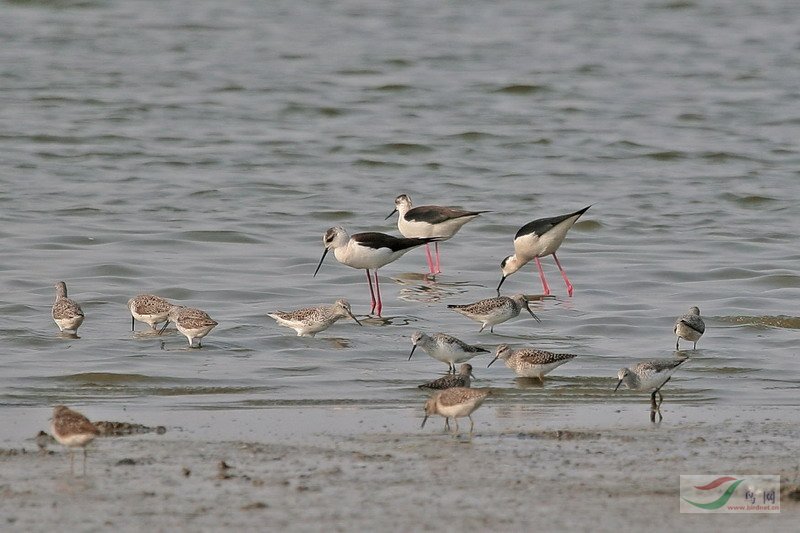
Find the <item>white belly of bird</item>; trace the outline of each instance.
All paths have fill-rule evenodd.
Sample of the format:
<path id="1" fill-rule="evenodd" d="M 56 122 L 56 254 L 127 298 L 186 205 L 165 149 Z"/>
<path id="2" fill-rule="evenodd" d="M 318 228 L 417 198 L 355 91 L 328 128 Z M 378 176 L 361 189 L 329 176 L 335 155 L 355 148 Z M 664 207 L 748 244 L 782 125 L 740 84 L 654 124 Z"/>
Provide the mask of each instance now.
<path id="1" fill-rule="evenodd" d="M 559 366 L 560 366 L 567 361 L 559 361 L 551 363 L 538 365 L 521 365 L 516 367 L 512 364 L 507 364 L 518 376 L 532 378 L 541 378 Z"/>
<path id="2" fill-rule="evenodd" d="M 670 376 L 672 372 L 661 372 L 648 377 L 644 379 L 640 379 L 640 390 L 652 390 L 656 389 L 665 383 Z"/>
<path id="3" fill-rule="evenodd" d="M 76 331 L 80 326 L 84 320 L 84 316 L 78 316 L 69 318 L 53 319 L 61 331 Z"/>
<path id="4" fill-rule="evenodd" d="M 90 433 L 67 435 L 69 436 L 58 436 L 53 430 L 53 435 L 56 440 L 63 445 L 70 447 L 75 447 L 84 446 L 93 440 L 96 436 Z"/>
<path id="5" fill-rule="evenodd" d="M 452 219 L 435 225 L 426 222 L 412 221 L 407 221 L 401 217 L 398 222 L 398 229 L 403 236 L 409 238 L 420 238 L 439 237 L 441 241 L 447 240 L 457 233 L 463 225 L 467 223 L 472 218 L 468 217 L 463 217 L 456 219 Z"/>
<path id="6" fill-rule="evenodd" d="M 460 349 L 447 346 L 443 347 L 437 347 L 428 354 L 432 357 L 442 362 L 455 364 L 465 362 L 473 358 L 478 352 L 466 352 Z"/>
<path id="7" fill-rule="evenodd" d="M 181 333 L 189 339 L 200 339 L 207 335 L 215 326 L 190 327 L 186 327 L 178 323 L 176 326 L 180 333 Z"/>
<path id="8" fill-rule="evenodd" d="M 351 242 L 346 247 L 336 248 L 334 251 L 334 255 L 339 262 L 351 267 L 359 269 L 378 269 L 400 257 L 411 249 L 394 252 L 388 248 L 380 248 L 376 249 L 358 245 Z"/>
<path id="9" fill-rule="evenodd" d="M 482 404 L 484 398 L 476 398 L 456 405 L 448 406 L 444 406 L 440 405 L 436 407 L 440 415 L 455 418 L 461 418 L 469 415 Z"/>
<path id="10" fill-rule="evenodd" d="M 568 231 L 572 225 L 567 220 L 563 222 L 546 233 L 542 236 L 531 234 L 519 238 L 514 241 L 514 248 L 517 255 L 525 258 L 529 261 L 536 257 L 544 257 L 555 253 L 563 241 Z"/>
<path id="11" fill-rule="evenodd" d="M 676 326 L 675 331 L 678 336 L 686 340 L 690 341 L 695 342 L 701 338 L 702 334 L 684 324 L 680 322 Z"/>
<path id="12" fill-rule="evenodd" d="M 141 314 L 131 311 L 133 317 L 138 321 L 146 323 L 152 326 L 157 323 L 162 322 L 167 320 L 168 315 L 168 311 L 163 313 L 153 314 Z"/>

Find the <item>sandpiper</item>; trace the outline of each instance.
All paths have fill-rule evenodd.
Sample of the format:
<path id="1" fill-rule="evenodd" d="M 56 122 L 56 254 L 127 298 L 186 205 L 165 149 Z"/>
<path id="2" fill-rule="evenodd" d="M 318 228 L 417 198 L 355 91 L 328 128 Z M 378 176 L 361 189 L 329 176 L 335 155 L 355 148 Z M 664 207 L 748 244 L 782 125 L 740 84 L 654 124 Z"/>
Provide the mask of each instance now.
<path id="1" fill-rule="evenodd" d="M 502 277 L 497 287 L 498 295 L 501 286 L 507 277 L 514 273 L 530 261 L 534 259 L 540 275 L 544 295 L 549 295 L 550 291 L 539 258 L 552 255 L 565 282 L 569 296 L 573 295 L 573 286 L 570 282 L 557 257 L 556 252 L 562 243 L 568 230 L 572 227 L 584 212 L 592 206 L 588 206 L 575 212 L 559 216 L 534 220 L 520 228 L 514 238 L 514 254 L 505 258 L 501 263 Z"/>
<path id="2" fill-rule="evenodd" d="M 60 281 L 55 284 L 56 294 L 55 300 L 52 309 L 52 316 L 60 331 L 76 334 L 78 329 L 84 320 L 85 316 L 79 305 L 74 301 L 67 297 L 67 288 L 64 281 Z"/>
<path id="3" fill-rule="evenodd" d="M 449 374 L 419 386 L 420 389 L 437 390 L 459 387 L 469 388 L 471 384 L 471 378 L 474 379 L 472 372 L 472 366 L 468 363 L 462 363 L 458 374 Z"/>
<path id="4" fill-rule="evenodd" d="M 175 323 L 177 328 L 180 333 L 187 337 L 190 348 L 193 348 L 193 340 L 198 338 L 198 348 L 202 347 L 201 339 L 207 335 L 218 323 L 212 319 L 206 312 L 199 309 L 180 306 L 172 306 L 168 314 L 168 320 L 161 329 L 160 333 L 164 332 L 170 322 Z"/>
<path id="5" fill-rule="evenodd" d="M 705 330 L 705 325 L 703 320 L 700 315 L 700 311 L 698 307 L 694 306 L 690 308 L 688 313 L 680 317 L 676 322 L 674 328 L 674 332 L 677 336 L 676 346 L 676 350 L 679 350 L 679 342 L 681 338 L 690 341 L 694 343 L 693 349 L 696 349 L 696 344 L 703 334 Z"/>
<path id="6" fill-rule="evenodd" d="M 287 312 L 278 311 L 267 314 L 281 325 L 295 330 L 298 336 L 313 336 L 317 333 L 325 330 L 342 317 L 351 317 L 357 324 L 362 325 L 353 314 L 349 302 L 344 299 L 339 299 L 332 306 L 309 307 Z"/>
<path id="7" fill-rule="evenodd" d="M 470 345 L 450 335 L 443 333 L 434 333 L 431 336 L 417 330 L 412 336 L 411 340 L 413 345 L 408 360 L 410 360 L 414 352 L 418 346 L 430 356 L 435 359 L 448 364 L 448 373 L 456 371 L 455 364 L 465 362 L 471 359 L 480 353 L 489 353 L 489 350 L 476 346 Z"/>
<path id="8" fill-rule="evenodd" d="M 323 238 L 325 248 L 314 275 L 318 272 L 327 253 L 332 249 L 337 261 L 353 268 L 365 270 L 371 294 L 371 306 L 370 315 L 375 311 L 380 318 L 382 309 L 382 302 L 377 269 L 396 260 L 415 247 L 437 240 L 439 238 L 400 238 L 381 233 L 373 232 L 358 233 L 351 236 L 340 226 L 328 228 Z M 370 275 L 370 270 L 374 270 L 375 287 L 374 292 Z"/>
<path id="9" fill-rule="evenodd" d="M 386 218 L 391 217 L 394 213 L 399 212 L 398 223 L 398 229 L 404 237 L 414 238 L 437 237 L 442 241 L 450 239 L 467 223 L 486 211 L 470 211 L 454 208 L 435 205 L 429 205 L 412 208 L 411 198 L 405 194 L 401 194 L 394 199 L 395 208 Z M 430 245 L 426 243 L 426 253 L 430 274 L 436 274 L 441 273 L 439 250 L 439 242 L 434 242 L 436 259 L 435 266 L 431 254 Z"/>
<path id="10" fill-rule="evenodd" d="M 686 358 L 678 359 L 657 359 L 640 362 L 629 368 L 621 368 L 618 372 L 618 376 L 619 380 L 615 389 L 615 393 L 623 382 L 630 390 L 645 391 L 652 390 L 651 399 L 651 406 L 653 411 L 658 411 L 663 400 L 660 390 L 671 378 L 672 374 L 678 366 L 688 359 Z M 658 393 L 659 399 L 658 404 L 655 400 Z"/>
<path id="11" fill-rule="evenodd" d="M 129 300 L 127 304 L 132 317 L 131 324 L 131 330 L 134 331 L 135 321 L 145 322 L 150 325 L 151 329 L 156 330 L 159 323 L 167 320 L 169 312 L 173 304 L 165 299 L 161 297 L 151 294 L 140 294 Z"/>
<path id="12" fill-rule="evenodd" d="M 544 376 L 559 366 L 567 362 L 577 356 L 574 354 L 556 353 L 528 348 L 519 349 L 515 350 L 510 348 L 508 344 L 502 344 L 497 347 L 495 358 L 491 361 L 487 367 L 492 365 L 498 358 L 504 361 L 507 367 L 513 370 L 519 377 L 537 378 L 542 382 Z"/>
<path id="13" fill-rule="evenodd" d="M 542 321 L 533 313 L 529 307 L 527 298 L 522 294 L 517 294 L 510 297 L 502 296 L 480 300 L 471 304 L 450 304 L 447 307 L 471 319 L 483 323 L 479 331 L 481 333 L 488 324 L 490 327 L 490 332 L 493 332 L 493 326 L 504 322 L 519 315 L 521 309 L 526 309 L 537 322 Z"/>
<path id="14" fill-rule="evenodd" d="M 70 472 L 74 473 L 74 463 L 72 449 L 76 447 L 83 447 L 83 472 L 85 475 L 86 469 L 86 462 L 87 454 L 86 447 L 99 433 L 98 429 L 84 415 L 65 406 L 57 404 L 54 408 L 51 426 L 51 431 L 53 436 L 58 442 L 67 447 L 70 459 Z"/>
<path id="15" fill-rule="evenodd" d="M 436 414 L 445 417 L 445 430 L 449 429 L 449 418 L 454 418 L 456 435 L 459 431 L 457 418 L 468 417 L 470 421 L 470 436 L 473 432 L 474 424 L 471 415 L 484 401 L 492 393 L 491 389 L 486 388 L 476 389 L 461 387 L 455 387 L 439 391 L 427 400 L 424 407 L 425 415 L 421 426 L 423 428 L 429 416 Z"/>

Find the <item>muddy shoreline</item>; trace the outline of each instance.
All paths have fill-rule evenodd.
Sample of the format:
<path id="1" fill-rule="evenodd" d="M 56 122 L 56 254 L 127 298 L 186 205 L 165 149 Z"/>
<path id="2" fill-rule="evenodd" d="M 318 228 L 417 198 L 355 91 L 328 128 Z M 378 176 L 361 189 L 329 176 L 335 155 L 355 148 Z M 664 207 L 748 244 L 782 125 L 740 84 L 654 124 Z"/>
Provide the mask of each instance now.
<path id="1" fill-rule="evenodd" d="M 312 438 L 216 441 L 187 438 L 175 432 L 100 439 L 90 453 L 87 476 L 71 476 L 66 453 L 58 445 L 41 454 L 29 439 L 23 447 L 0 449 L 0 511 L 4 527 L 19 531 L 72 530 L 215 530 L 234 527 L 247 530 L 286 529 L 294 531 L 415 530 L 477 531 L 570 530 L 597 531 L 658 530 L 766 526 L 772 531 L 796 530 L 800 479 L 797 425 L 781 421 L 726 420 L 713 424 L 687 424 L 670 427 L 607 430 L 595 428 L 500 431 L 478 429 L 471 440 L 441 433 L 438 425 L 433 432 L 370 432 L 348 435 L 319 434 Z M 687 515 L 678 513 L 678 474 L 725 474 L 765 473 L 782 475 L 782 512 L 778 515 Z"/>

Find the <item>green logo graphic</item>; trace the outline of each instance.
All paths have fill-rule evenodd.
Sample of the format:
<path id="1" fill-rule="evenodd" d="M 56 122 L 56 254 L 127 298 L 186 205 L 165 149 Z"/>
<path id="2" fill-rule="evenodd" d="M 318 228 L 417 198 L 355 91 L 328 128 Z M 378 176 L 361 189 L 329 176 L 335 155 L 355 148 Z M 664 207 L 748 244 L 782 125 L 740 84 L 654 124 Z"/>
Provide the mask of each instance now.
<path id="1" fill-rule="evenodd" d="M 699 503 L 683 498 L 683 500 L 695 507 L 707 510 L 715 510 L 721 508 L 729 501 L 736 489 L 744 480 L 727 476 L 718 478 L 708 484 L 701 486 L 694 486 L 695 489 L 707 491 L 713 490 L 720 486 L 733 481 L 730 485 L 720 497 L 712 502 L 704 503 Z"/>

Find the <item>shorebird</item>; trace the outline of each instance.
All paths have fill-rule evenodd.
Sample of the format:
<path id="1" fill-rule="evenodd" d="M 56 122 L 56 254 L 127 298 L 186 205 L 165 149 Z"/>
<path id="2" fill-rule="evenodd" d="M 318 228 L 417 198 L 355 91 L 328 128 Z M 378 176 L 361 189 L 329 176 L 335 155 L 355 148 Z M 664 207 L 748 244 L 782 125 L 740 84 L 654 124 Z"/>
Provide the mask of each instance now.
<path id="1" fill-rule="evenodd" d="M 55 300 L 52 306 L 52 316 L 60 331 L 76 334 L 78 329 L 84 320 L 85 316 L 79 305 L 74 301 L 67 297 L 67 288 L 64 281 L 60 281 L 55 284 L 56 294 Z"/>
<path id="2" fill-rule="evenodd" d="M 471 319 L 482 323 L 479 333 L 488 325 L 490 326 L 490 332 L 493 332 L 493 326 L 504 322 L 519 315 L 522 308 L 526 309 L 537 322 L 542 322 L 531 310 L 528 305 L 528 299 L 522 294 L 517 294 L 511 297 L 502 296 L 481 300 L 471 304 L 450 304 L 447 307 Z"/>
<path id="3" fill-rule="evenodd" d="M 281 325 L 295 330 L 298 336 L 313 336 L 317 333 L 325 330 L 341 318 L 348 317 L 352 318 L 358 325 L 362 325 L 353 314 L 349 302 L 344 299 L 339 299 L 332 306 L 308 307 L 289 312 L 278 311 L 267 314 Z"/>
<path id="4" fill-rule="evenodd" d="M 491 361 L 487 367 L 492 365 L 498 359 L 503 360 L 508 368 L 512 369 L 518 376 L 523 377 L 531 378 L 535 377 L 542 381 L 544 376 L 559 366 L 576 357 L 576 354 L 562 354 L 527 348 L 515 350 L 511 349 L 508 344 L 502 344 L 497 347 L 495 358 Z"/>
<path id="5" fill-rule="evenodd" d="M 70 459 L 70 471 L 74 474 L 74 461 L 72 449 L 76 447 L 83 447 L 83 470 L 84 476 L 86 471 L 86 462 L 87 454 L 86 447 L 99 433 L 98 429 L 84 415 L 65 406 L 57 404 L 54 408 L 51 426 L 51 431 L 53 436 L 58 442 L 67 447 Z"/>
<path id="6" fill-rule="evenodd" d="M 150 294 L 140 294 L 129 300 L 127 304 L 132 317 L 131 324 L 132 331 L 134 331 L 135 321 L 139 321 L 144 322 L 150 325 L 151 329 L 156 330 L 159 323 L 167 320 L 169 312 L 173 304 L 162 297 Z"/>
<path id="7" fill-rule="evenodd" d="M 586 210 L 592 206 L 588 206 L 573 213 L 547 218 L 537 219 L 521 227 L 514 238 L 514 254 L 505 258 L 501 263 L 502 277 L 497 287 L 498 294 L 501 287 L 506 278 L 517 271 L 531 260 L 535 260 L 540 275 L 544 295 L 549 295 L 550 291 L 539 258 L 552 255 L 559 270 L 565 282 L 569 296 L 573 296 L 573 288 L 555 253 L 562 243 L 568 231 Z"/>
<path id="8" fill-rule="evenodd" d="M 332 250 L 337 261 L 353 268 L 366 270 L 371 296 L 371 307 L 370 314 L 377 311 L 377 316 L 381 317 L 382 303 L 377 269 L 396 260 L 415 247 L 437 240 L 439 238 L 400 238 L 377 232 L 371 232 L 357 233 L 351 236 L 340 226 L 328 228 L 323 238 L 325 248 L 314 274 L 316 276 L 328 252 Z M 374 270 L 375 287 L 374 292 L 370 275 L 370 270 Z"/>
<path id="9" fill-rule="evenodd" d="M 443 390 L 436 393 L 426 401 L 424 408 L 425 415 L 421 427 L 423 428 L 429 416 L 436 414 L 445 417 L 445 430 L 449 430 L 449 418 L 453 418 L 455 425 L 455 435 L 459 432 L 457 418 L 468 417 L 470 420 L 470 436 L 473 432 L 474 424 L 471 415 L 484 401 L 492 393 L 491 389 L 486 388 L 476 389 L 461 387 L 456 387 Z"/>
<path id="10" fill-rule="evenodd" d="M 458 374 L 449 374 L 419 386 L 420 389 L 437 390 L 459 387 L 469 388 L 471 384 L 471 378 L 475 379 L 472 373 L 472 366 L 468 363 L 462 363 Z"/>
<path id="11" fill-rule="evenodd" d="M 429 205 L 412 208 L 412 203 L 410 197 L 404 193 L 394 198 L 395 209 L 385 218 L 387 219 L 397 212 L 399 213 L 398 222 L 398 228 L 403 237 L 414 238 L 437 237 L 441 240 L 434 243 L 436 259 L 435 266 L 432 258 L 429 244 L 426 244 L 426 255 L 430 274 L 441 274 L 439 250 L 439 242 L 447 240 L 454 236 L 464 225 L 486 211 L 468 211 L 460 209 L 435 205 Z"/>
<path id="12" fill-rule="evenodd" d="M 168 314 L 168 320 L 161 329 L 159 333 L 163 333 L 170 322 L 175 323 L 177 330 L 182 334 L 187 337 L 190 348 L 193 348 L 193 340 L 198 338 L 198 348 L 202 348 L 201 339 L 207 335 L 218 323 L 212 319 L 206 312 L 199 309 L 180 306 L 172 306 Z"/>
<path id="13" fill-rule="evenodd" d="M 679 350 L 679 342 L 681 338 L 690 341 L 694 343 L 693 349 L 696 349 L 696 344 L 703 334 L 705 330 L 705 325 L 703 320 L 700 315 L 700 309 L 695 306 L 690 308 L 688 313 L 680 317 L 676 322 L 674 328 L 674 332 L 677 336 L 676 346 L 676 350 Z"/>
<path id="14" fill-rule="evenodd" d="M 663 398 L 659 390 L 671 379 L 672 372 L 688 358 L 682 358 L 680 359 L 657 359 L 640 362 L 629 368 L 621 368 L 618 372 L 619 381 L 614 389 L 615 393 L 623 382 L 631 390 L 645 391 L 652 390 L 651 399 L 651 407 L 654 412 L 659 411 Z M 658 404 L 655 400 L 658 393 L 659 399 Z"/>
<path id="15" fill-rule="evenodd" d="M 410 360 L 417 347 L 419 347 L 433 358 L 448 364 L 448 373 L 456 371 L 455 364 L 465 362 L 471 359 L 480 353 L 489 353 L 489 351 L 480 347 L 470 345 L 452 336 L 444 333 L 434 333 L 431 336 L 417 330 L 412 336 L 411 340 L 413 344 L 408 360 Z"/>

